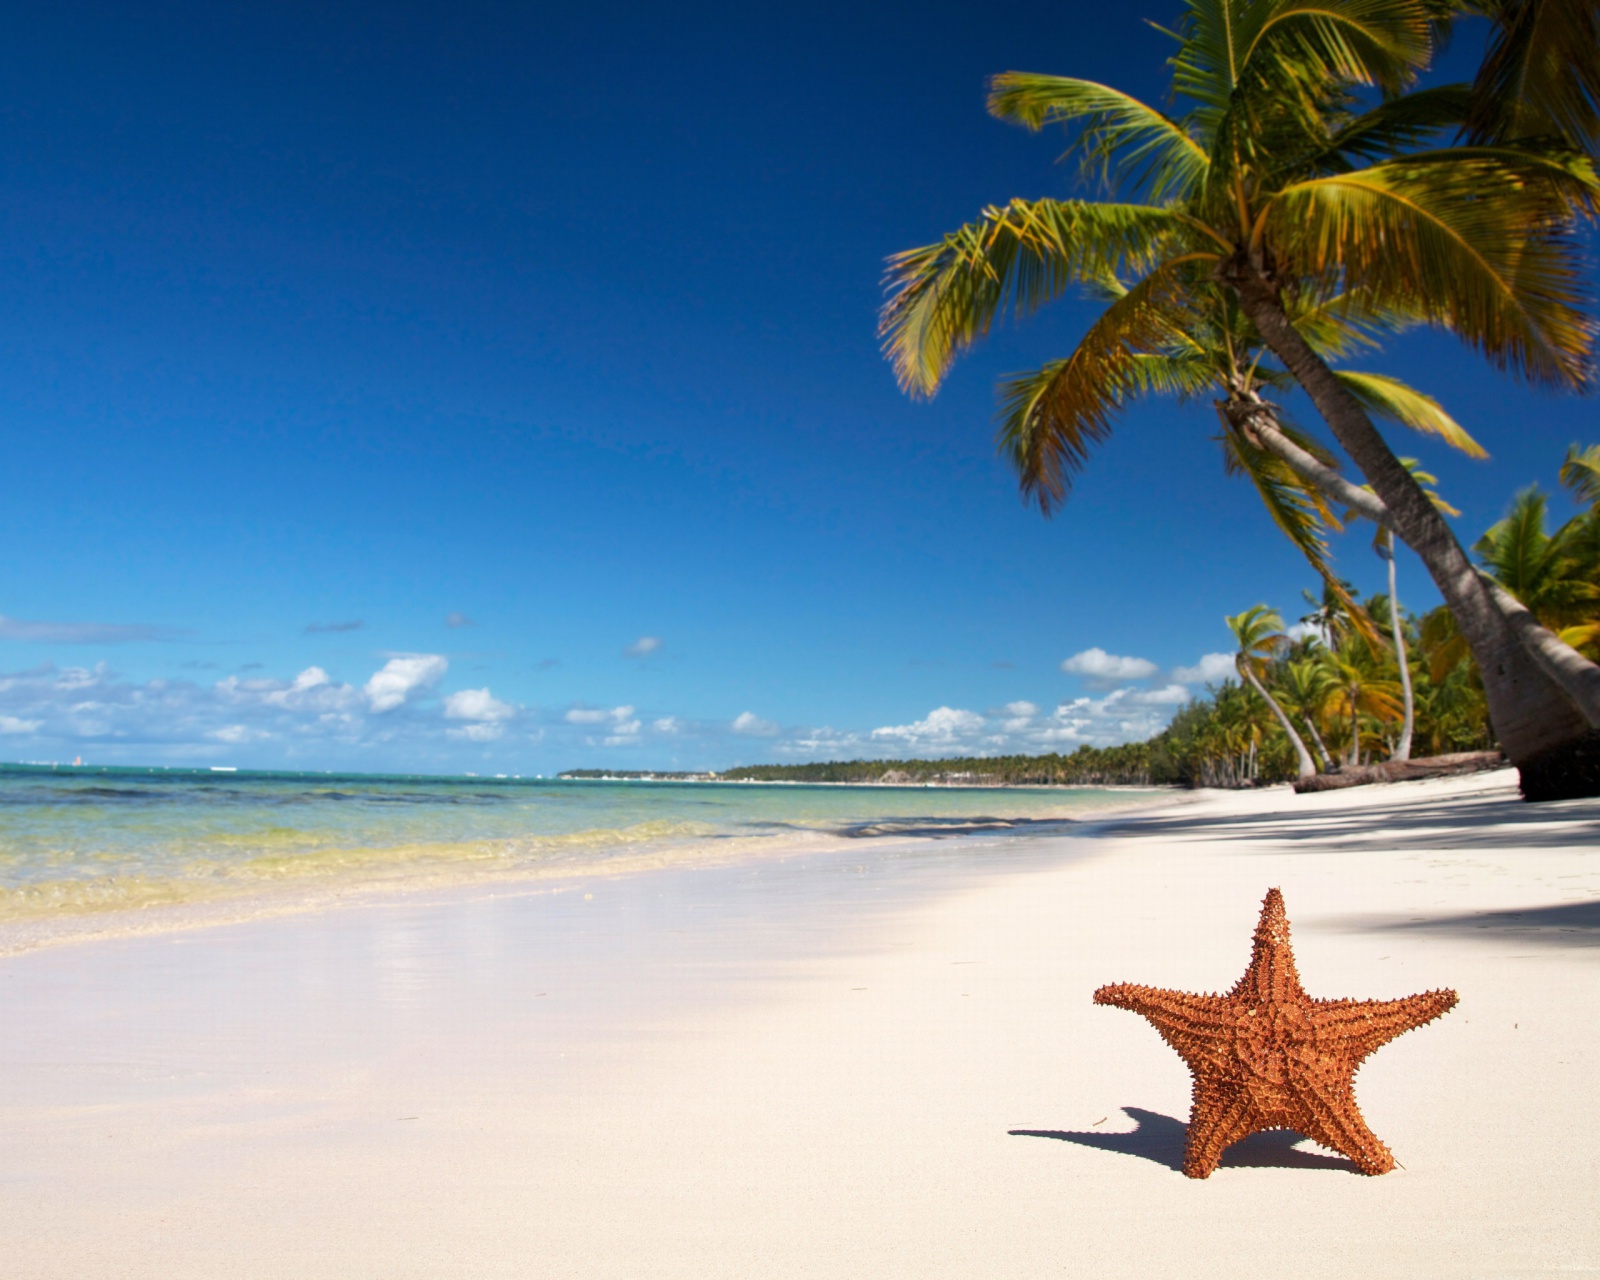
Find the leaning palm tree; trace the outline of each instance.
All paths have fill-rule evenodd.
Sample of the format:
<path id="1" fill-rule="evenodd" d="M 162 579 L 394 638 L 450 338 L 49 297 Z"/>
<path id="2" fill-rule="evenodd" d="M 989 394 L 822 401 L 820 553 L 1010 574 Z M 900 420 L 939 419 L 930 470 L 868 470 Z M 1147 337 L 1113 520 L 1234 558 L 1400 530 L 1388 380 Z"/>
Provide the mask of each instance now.
<path id="1" fill-rule="evenodd" d="M 1317 768 L 1286 712 L 1268 691 L 1261 678 L 1266 666 L 1288 646 L 1281 616 L 1262 603 L 1225 620 L 1238 644 L 1235 666 L 1241 676 L 1264 701 L 1286 734 L 1295 752 L 1299 778 L 1315 776 Z"/>
<path id="2" fill-rule="evenodd" d="M 1409 666 L 1404 626 L 1398 600 L 1394 532 L 1391 527 L 1379 525 L 1374 540 L 1374 551 L 1386 561 L 1388 581 L 1388 607 L 1390 615 L 1391 634 L 1403 696 L 1404 717 L 1400 736 L 1390 757 L 1395 760 L 1409 760 L 1413 741 L 1415 721 L 1415 698 Z M 1436 508 L 1445 515 L 1458 516 L 1462 513 L 1443 499 L 1436 491 L 1437 478 L 1421 468 L 1417 459 L 1401 457 L 1400 461 Z"/>
<path id="3" fill-rule="evenodd" d="M 1471 96 L 1465 85 L 1405 93 L 1432 53 L 1431 9 L 1416 0 L 1188 0 L 1171 66 L 1184 113 L 1173 117 L 1101 83 L 1010 72 L 993 81 L 991 111 L 1034 129 L 1058 122 L 1073 130 L 1071 150 L 1127 198 L 1116 200 L 1011 200 L 934 244 L 894 256 L 881 332 L 905 388 L 931 395 L 955 358 L 1008 311 L 1026 315 L 1076 285 L 1118 278 L 1126 289 L 1091 325 L 1071 355 L 1009 385 L 999 430 L 1028 494 L 1047 510 L 1059 502 L 1118 412 L 1142 392 L 1138 360 L 1193 329 L 1219 287 L 1310 399 L 1377 495 L 1360 492 L 1282 434 L 1274 407 L 1251 385 L 1234 386 L 1219 407 L 1246 439 L 1281 458 L 1333 500 L 1358 505 L 1415 549 L 1457 617 L 1483 672 L 1497 730 L 1532 796 L 1600 785 L 1600 775 L 1567 767 L 1600 717 L 1600 673 L 1479 577 L 1461 545 L 1378 433 L 1360 396 L 1330 366 L 1331 352 L 1303 317 L 1332 308 L 1344 322 L 1380 330 L 1420 321 L 1450 329 L 1498 363 L 1535 380 L 1577 386 L 1586 379 L 1593 327 L 1583 312 L 1574 209 L 1593 208 L 1600 187 L 1587 160 L 1557 146 L 1437 146 L 1439 131 L 1464 123 Z M 1358 93 L 1381 89 L 1385 100 L 1362 111 Z"/>
<path id="4" fill-rule="evenodd" d="M 1273 416 L 1277 433 L 1290 448 L 1328 468 L 1336 464 L 1326 450 L 1287 421 L 1269 394 L 1290 390 L 1294 380 L 1270 362 L 1258 336 L 1226 289 L 1195 289 L 1191 323 L 1136 355 L 1130 375 L 1141 394 L 1172 395 L 1182 403 L 1209 393 L 1236 402 L 1243 397 Z M 1332 570 L 1325 533 L 1343 527 L 1324 494 L 1280 456 L 1269 450 L 1240 417 L 1222 411 L 1219 437 L 1226 472 L 1250 479 L 1271 519 L 1302 553 L 1346 616 L 1365 622 L 1349 588 Z M 1473 458 L 1488 457 L 1477 441 L 1432 397 L 1388 375 L 1340 369 L 1335 374 L 1372 414 L 1437 438 Z M 1336 358 L 1375 345 L 1369 332 L 1342 314 L 1340 297 L 1297 308 L 1295 321 L 1325 355 Z M 1038 379 L 1030 374 L 1002 383 L 1003 418 L 1008 428 L 1032 410 Z M 1126 296 L 1127 287 L 1118 279 L 1107 275 L 1093 292 L 1109 303 Z M 1026 458 L 1013 455 L 1018 467 L 1026 473 Z"/>

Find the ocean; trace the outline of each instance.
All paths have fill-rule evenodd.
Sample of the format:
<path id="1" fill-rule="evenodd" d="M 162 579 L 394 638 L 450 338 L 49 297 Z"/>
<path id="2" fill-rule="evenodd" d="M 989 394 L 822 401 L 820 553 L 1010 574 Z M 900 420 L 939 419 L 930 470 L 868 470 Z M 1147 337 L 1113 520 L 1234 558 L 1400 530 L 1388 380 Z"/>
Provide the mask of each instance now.
<path id="1" fill-rule="evenodd" d="M 0 922 L 260 895 L 288 887 L 306 891 L 417 882 L 549 876 L 717 861 L 856 837 L 957 834 L 1079 819 L 1139 795 L 1099 789 L 877 787 L 464 777 L 0 765 Z"/>

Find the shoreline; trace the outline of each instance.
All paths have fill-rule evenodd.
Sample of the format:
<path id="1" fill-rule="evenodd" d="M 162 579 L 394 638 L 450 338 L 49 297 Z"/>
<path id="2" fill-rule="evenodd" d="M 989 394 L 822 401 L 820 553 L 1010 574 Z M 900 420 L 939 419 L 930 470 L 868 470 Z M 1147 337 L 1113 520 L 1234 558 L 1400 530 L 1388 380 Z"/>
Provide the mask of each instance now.
<path id="1" fill-rule="evenodd" d="M 591 858 L 554 859 L 542 865 L 496 866 L 487 860 L 384 867 L 367 873 L 316 875 L 261 880 L 253 884 L 223 878 L 184 885 L 192 896 L 157 899 L 140 904 L 20 913 L 0 919 L 0 957 L 23 954 L 42 948 L 138 936 L 158 936 L 296 915 L 430 899 L 449 894 L 561 893 L 589 880 L 603 881 L 653 872 L 742 865 L 847 850 L 865 841 L 946 841 L 978 836 L 1035 836 L 1042 830 L 1077 832 L 1135 811 L 1171 803 L 1170 796 L 1138 802 L 1098 805 L 1079 817 L 1065 815 L 990 819 L 975 815 L 963 825 L 905 825 L 901 819 L 859 823 L 843 829 L 796 828 L 780 835 L 708 835 L 635 848 L 625 845 Z"/>
<path id="2" fill-rule="evenodd" d="M 1195 794 L 1052 834 L 868 841 L 786 857 L 591 879 L 564 892 L 448 893 L 0 957 L 0 983 L 19 1034 L 0 1062 L 0 1211 L 30 1225 L 7 1261 L 18 1278 L 486 1277 L 1011 1276 L 1437 1276 L 1552 1275 L 1600 1269 L 1600 1011 L 1593 998 L 1600 954 L 1600 801 L 1523 805 L 1508 772 L 1302 796 L 1283 790 Z M 1089 1003 L 1094 987 L 1117 980 L 1217 991 L 1241 973 L 1262 892 L 1284 888 L 1303 983 L 1314 997 L 1388 997 L 1448 985 L 1462 993 L 1457 1011 L 1377 1052 L 1356 1079 L 1362 1112 L 1405 1167 L 1375 1179 L 1288 1133 L 1247 1139 L 1204 1184 L 1177 1173 L 1189 1089 L 1182 1063 L 1139 1018 Z"/>

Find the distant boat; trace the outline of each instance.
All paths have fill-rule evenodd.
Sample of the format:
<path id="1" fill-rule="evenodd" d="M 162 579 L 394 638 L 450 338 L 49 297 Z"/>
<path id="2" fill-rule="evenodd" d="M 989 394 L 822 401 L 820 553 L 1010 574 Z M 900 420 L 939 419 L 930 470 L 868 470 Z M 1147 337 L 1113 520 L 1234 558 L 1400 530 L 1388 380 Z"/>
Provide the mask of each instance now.
<path id="1" fill-rule="evenodd" d="M 209 771 L 223 773 L 232 773 L 237 771 L 237 767 L 233 766 L 211 766 Z"/>

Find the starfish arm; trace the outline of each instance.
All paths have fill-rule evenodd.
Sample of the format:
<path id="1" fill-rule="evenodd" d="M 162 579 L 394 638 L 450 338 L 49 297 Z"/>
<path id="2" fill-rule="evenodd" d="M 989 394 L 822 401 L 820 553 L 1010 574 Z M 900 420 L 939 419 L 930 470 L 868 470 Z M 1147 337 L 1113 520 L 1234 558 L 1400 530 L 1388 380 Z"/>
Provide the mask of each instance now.
<path id="1" fill-rule="evenodd" d="M 1327 1048 L 1349 1058 L 1353 1067 L 1379 1048 L 1401 1034 L 1436 1019 L 1455 1005 L 1458 998 L 1454 991 L 1440 990 L 1388 1001 L 1322 1000 L 1312 1002 L 1312 1020 L 1318 1042 Z"/>
<path id="2" fill-rule="evenodd" d="M 1228 999 L 1212 995 L 1200 995 L 1133 984 L 1114 984 L 1099 988 L 1094 994 L 1094 1003 L 1127 1009 L 1145 1018 L 1192 1069 L 1225 1061 L 1234 1033 L 1236 1014 Z"/>
<path id="3" fill-rule="evenodd" d="M 1227 1147 L 1249 1135 L 1257 1127 L 1251 1123 L 1251 1098 L 1245 1090 L 1228 1087 L 1226 1083 L 1207 1079 L 1196 1074 L 1183 1168 L 1186 1177 L 1205 1179 L 1214 1171 Z"/>
<path id="4" fill-rule="evenodd" d="M 1364 1175 L 1379 1175 L 1392 1170 L 1395 1162 L 1389 1149 L 1367 1126 L 1356 1105 L 1353 1090 L 1348 1080 L 1338 1083 L 1323 1081 L 1304 1081 L 1294 1092 L 1301 1114 L 1294 1128 L 1318 1143 L 1349 1158 Z"/>

